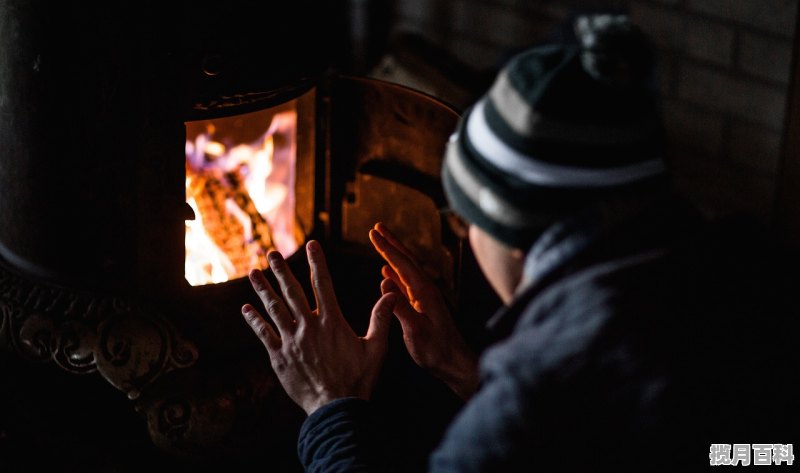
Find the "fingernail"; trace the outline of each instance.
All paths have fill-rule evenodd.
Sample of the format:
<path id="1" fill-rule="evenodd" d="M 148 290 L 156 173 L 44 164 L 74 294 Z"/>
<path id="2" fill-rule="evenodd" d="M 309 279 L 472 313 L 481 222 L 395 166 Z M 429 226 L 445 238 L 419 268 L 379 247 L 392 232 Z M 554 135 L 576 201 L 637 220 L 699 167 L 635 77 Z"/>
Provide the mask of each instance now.
<path id="1" fill-rule="evenodd" d="M 263 288 L 263 284 L 258 270 L 254 270 L 250 272 L 249 277 L 250 282 L 254 289 L 259 290 Z"/>

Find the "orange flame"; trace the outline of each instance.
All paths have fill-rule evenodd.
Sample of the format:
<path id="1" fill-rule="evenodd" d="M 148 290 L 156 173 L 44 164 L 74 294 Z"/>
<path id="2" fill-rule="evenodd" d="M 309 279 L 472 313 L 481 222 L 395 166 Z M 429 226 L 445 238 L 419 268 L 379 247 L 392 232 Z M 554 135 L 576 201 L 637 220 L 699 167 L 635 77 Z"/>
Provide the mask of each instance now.
<path id="1" fill-rule="evenodd" d="M 295 252 L 301 243 L 296 231 L 294 196 L 297 112 L 290 110 L 272 114 L 266 111 L 203 122 L 194 122 L 193 127 L 203 126 L 204 130 L 190 140 L 187 126 L 186 159 L 186 190 L 187 202 L 194 212 L 195 220 L 186 220 L 185 249 L 185 278 L 193 286 L 218 283 L 245 276 L 252 267 L 267 267 L 266 253 L 274 248 L 286 256 Z M 242 143 L 235 140 L 242 137 L 241 128 L 267 122 L 266 131 L 253 141 Z M 229 136 L 225 135 L 222 129 L 229 131 Z"/>

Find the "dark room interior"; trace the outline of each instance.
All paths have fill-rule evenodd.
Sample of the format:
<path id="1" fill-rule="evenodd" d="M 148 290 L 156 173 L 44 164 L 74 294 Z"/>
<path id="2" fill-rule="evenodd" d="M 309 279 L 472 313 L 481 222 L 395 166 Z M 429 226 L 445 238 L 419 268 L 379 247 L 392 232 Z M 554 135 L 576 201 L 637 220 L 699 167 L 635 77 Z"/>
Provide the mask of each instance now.
<path id="1" fill-rule="evenodd" d="M 305 414 L 284 394 L 261 344 L 239 315 L 243 303 L 257 304 L 246 275 L 252 267 L 266 268 L 268 249 L 280 250 L 300 281 L 310 280 L 302 245 L 313 238 L 325 248 L 343 313 L 357 334 L 366 332 L 371 306 L 380 295 L 381 261 L 367 234 L 377 221 L 390 225 L 422 262 L 454 313 L 466 306 L 487 317 L 455 319 L 469 346 L 478 353 L 484 346 L 483 324 L 501 304 L 482 274 L 468 244 L 452 231 L 440 209 L 448 205 L 440 181 L 445 145 L 463 113 L 488 89 L 506 60 L 527 48 L 557 38 L 577 14 L 598 11 L 626 12 L 645 31 L 655 49 L 671 176 L 676 187 L 710 219 L 738 215 L 764 229 L 791 258 L 800 245 L 800 0 L 292 0 L 57 2 L 0 0 L 0 461 L 0 472 L 301 471 L 295 442 Z M 392 325 L 388 355 L 373 396 L 391 459 L 398 471 L 421 471 L 462 402 L 406 354 L 399 324 Z"/>

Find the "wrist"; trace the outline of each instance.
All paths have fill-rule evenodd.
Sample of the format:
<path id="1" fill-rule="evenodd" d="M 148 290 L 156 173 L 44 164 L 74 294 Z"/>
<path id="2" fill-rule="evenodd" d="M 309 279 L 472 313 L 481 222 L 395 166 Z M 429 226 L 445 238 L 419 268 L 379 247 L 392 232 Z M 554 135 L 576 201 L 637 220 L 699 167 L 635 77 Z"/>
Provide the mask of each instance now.
<path id="1" fill-rule="evenodd" d="M 455 357 L 445 370 L 441 370 L 437 375 L 445 384 L 461 398 L 465 400 L 472 396 L 477 390 L 479 384 L 478 365 L 478 360 L 473 354 L 465 349 L 465 350 Z"/>
<path id="2" fill-rule="evenodd" d="M 348 392 L 341 391 L 343 392 L 327 392 L 319 394 L 316 398 L 307 401 L 300 405 L 309 417 L 316 411 L 325 406 L 338 401 L 349 399 L 367 401 L 369 400 L 369 396 L 364 393 Z"/>
<path id="3" fill-rule="evenodd" d="M 320 396 L 313 400 L 305 403 L 301 407 L 310 417 L 313 413 L 327 405 L 339 400 L 348 398 L 350 396 L 329 396 Z"/>

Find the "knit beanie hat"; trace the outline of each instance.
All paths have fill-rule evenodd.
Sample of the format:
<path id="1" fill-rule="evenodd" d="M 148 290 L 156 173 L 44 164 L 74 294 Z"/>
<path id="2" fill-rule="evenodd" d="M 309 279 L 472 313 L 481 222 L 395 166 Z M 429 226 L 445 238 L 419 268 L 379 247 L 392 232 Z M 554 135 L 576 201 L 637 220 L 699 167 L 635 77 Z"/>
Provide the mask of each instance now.
<path id="1" fill-rule="evenodd" d="M 579 44 L 561 44 L 534 48 L 515 57 L 503 68 L 489 92 L 466 112 L 448 143 L 442 172 L 445 191 L 452 210 L 509 246 L 526 249 L 549 224 L 615 192 L 649 185 L 664 178 L 665 169 L 662 157 L 662 130 L 657 95 L 651 84 L 652 56 L 643 34 L 623 15 L 580 16 L 574 24 Z"/>

